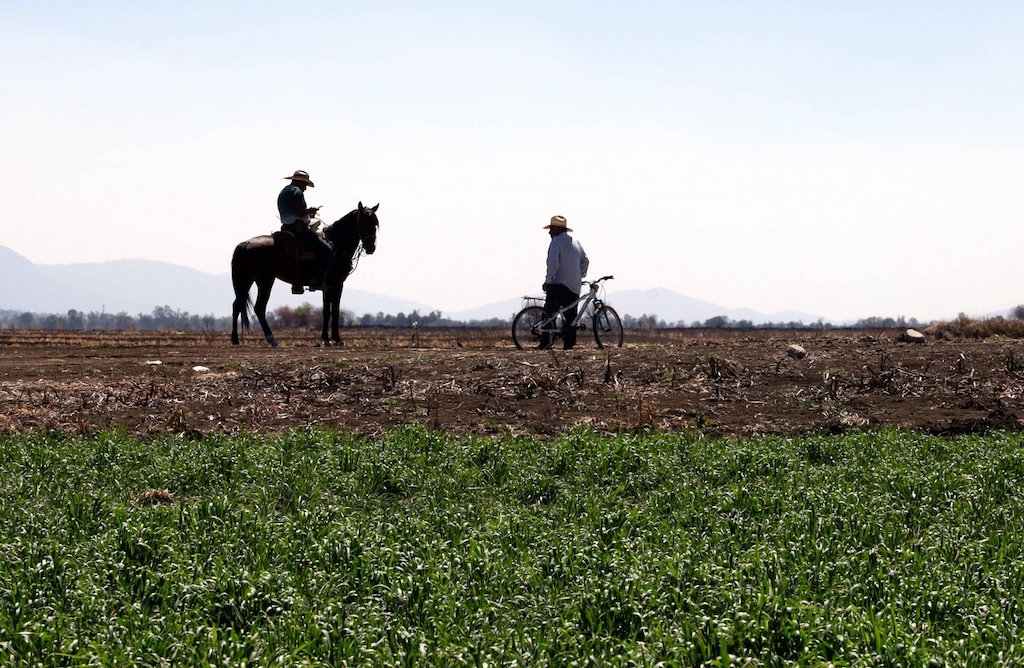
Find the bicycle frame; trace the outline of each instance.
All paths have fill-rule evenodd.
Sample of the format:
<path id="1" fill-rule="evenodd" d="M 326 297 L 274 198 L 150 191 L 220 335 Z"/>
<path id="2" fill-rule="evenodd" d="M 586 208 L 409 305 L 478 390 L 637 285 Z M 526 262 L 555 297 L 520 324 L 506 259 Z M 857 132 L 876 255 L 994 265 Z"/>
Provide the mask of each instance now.
<path id="1" fill-rule="evenodd" d="M 512 318 L 512 339 L 518 349 L 525 349 L 531 347 L 546 348 L 554 340 L 569 332 L 587 330 L 591 321 L 593 334 L 598 347 L 602 349 L 606 345 L 622 347 L 623 329 L 618 313 L 603 300 L 604 281 L 615 278 L 609 275 L 584 283 L 588 288 L 587 292 L 569 304 L 560 308 L 550 315 L 544 312 L 541 298 L 524 296 L 523 308 Z M 578 311 L 570 322 L 565 322 L 566 314 L 573 309 Z"/>
<path id="2" fill-rule="evenodd" d="M 578 306 L 577 315 L 570 324 L 578 328 L 584 317 L 588 315 L 588 308 L 593 304 L 592 310 L 595 312 L 603 305 L 603 301 L 597 297 L 600 287 L 600 281 L 595 281 L 589 284 L 589 288 L 586 294 L 537 323 L 536 330 L 543 333 L 561 334 L 561 326 L 556 326 L 556 321 L 560 315 L 564 320 L 565 313 Z"/>

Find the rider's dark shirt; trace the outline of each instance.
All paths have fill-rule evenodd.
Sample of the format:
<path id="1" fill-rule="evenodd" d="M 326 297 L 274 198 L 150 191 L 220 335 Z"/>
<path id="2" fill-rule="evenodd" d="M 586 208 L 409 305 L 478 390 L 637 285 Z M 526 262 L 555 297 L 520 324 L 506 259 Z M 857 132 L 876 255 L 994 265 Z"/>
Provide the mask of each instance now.
<path id="1" fill-rule="evenodd" d="M 282 224 L 290 224 L 300 220 L 304 220 L 308 221 L 308 217 L 306 213 L 307 207 L 303 191 L 297 186 L 293 184 L 289 184 L 283 188 L 278 197 L 277 204 Z"/>

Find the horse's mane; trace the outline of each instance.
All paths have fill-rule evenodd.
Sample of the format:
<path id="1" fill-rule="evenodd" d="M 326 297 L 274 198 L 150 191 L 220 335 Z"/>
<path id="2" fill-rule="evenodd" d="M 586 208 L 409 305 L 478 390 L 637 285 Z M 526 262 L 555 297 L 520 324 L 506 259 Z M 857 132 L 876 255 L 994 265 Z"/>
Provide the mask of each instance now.
<path id="1" fill-rule="evenodd" d="M 367 207 L 363 207 L 361 203 L 360 206 L 346 214 L 339 219 L 323 228 L 324 235 L 328 241 L 333 243 L 337 241 L 333 235 L 340 233 L 345 226 L 352 225 L 357 238 L 360 231 L 357 226 L 360 214 L 368 215 L 377 225 L 375 212 L 375 208 Z"/>
<path id="2" fill-rule="evenodd" d="M 330 239 L 332 231 L 336 232 L 345 226 L 353 223 L 358 220 L 359 209 L 354 209 L 329 225 L 324 226 L 323 230 L 325 235 Z"/>

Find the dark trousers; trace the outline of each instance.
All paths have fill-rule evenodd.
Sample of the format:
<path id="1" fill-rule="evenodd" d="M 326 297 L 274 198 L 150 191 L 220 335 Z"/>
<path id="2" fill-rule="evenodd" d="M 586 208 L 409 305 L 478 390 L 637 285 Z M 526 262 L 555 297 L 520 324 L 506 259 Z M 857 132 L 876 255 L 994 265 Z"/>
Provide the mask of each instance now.
<path id="1" fill-rule="evenodd" d="M 580 296 L 567 287 L 561 284 L 553 284 L 547 289 L 544 310 L 548 317 L 577 300 Z M 564 349 L 572 349 L 576 342 L 576 329 L 572 322 L 577 314 L 577 307 L 575 306 L 563 314 L 563 325 L 562 332 Z M 541 345 L 551 345 L 548 335 L 543 335 Z"/>
<path id="2" fill-rule="evenodd" d="M 305 223 L 299 222 L 295 223 L 282 225 L 282 229 L 295 235 L 300 245 L 314 253 L 313 266 L 314 278 L 318 281 L 322 281 L 327 271 L 333 252 L 332 248 L 315 232 Z"/>

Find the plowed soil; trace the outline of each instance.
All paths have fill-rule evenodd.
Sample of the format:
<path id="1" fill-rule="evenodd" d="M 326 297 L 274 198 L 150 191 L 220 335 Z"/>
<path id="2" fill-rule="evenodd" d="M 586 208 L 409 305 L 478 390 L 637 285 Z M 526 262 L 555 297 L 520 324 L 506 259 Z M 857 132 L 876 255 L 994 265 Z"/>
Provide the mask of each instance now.
<path id="1" fill-rule="evenodd" d="M 654 427 L 667 430 L 699 429 L 714 435 L 791 434 L 898 426 L 942 434 L 1020 427 L 1024 412 L 1024 343 L 1016 340 L 897 342 L 895 332 L 627 332 L 624 349 L 599 349 L 585 340 L 572 351 L 521 351 L 514 348 L 505 331 L 348 329 L 342 347 L 320 348 L 314 332 L 279 333 L 280 347 L 272 349 L 254 334 L 232 348 L 227 334 L 0 332 L 0 434 L 40 429 L 82 432 L 116 427 L 138 434 L 166 432 L 197 436 L 212 432 L 276 431 L 305 426 L 332 426 L 373 434 L 399 424 L 421 425 L 455 434 L 524 433 L 550 435 L 581 424 L 603 432 Z M 803 360 L 787 356 L 787 345 L 797 343 L 807 350 Z"/>

